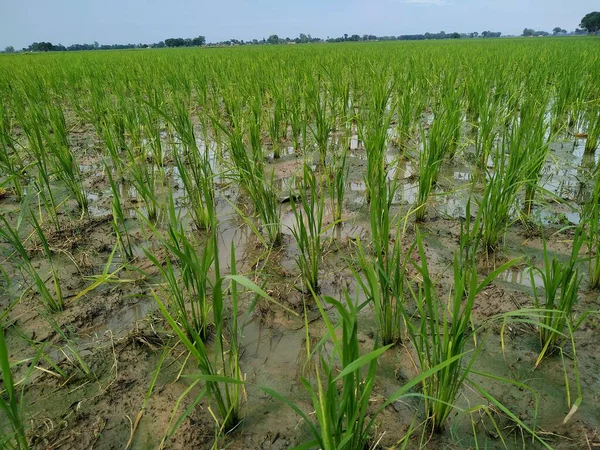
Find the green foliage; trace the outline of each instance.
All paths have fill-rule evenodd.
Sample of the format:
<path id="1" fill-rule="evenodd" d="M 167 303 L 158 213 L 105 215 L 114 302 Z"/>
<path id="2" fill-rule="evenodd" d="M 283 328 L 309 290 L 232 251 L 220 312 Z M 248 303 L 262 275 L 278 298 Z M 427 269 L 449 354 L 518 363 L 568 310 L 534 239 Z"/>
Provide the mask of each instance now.
<path id="1" fill-rule="evenodd" d="M 594 33 L 600 30 L 600 12 L 595 11 L 587 14 L 581 19 L 580 27 L 584 29 L 590 33 Z"/>

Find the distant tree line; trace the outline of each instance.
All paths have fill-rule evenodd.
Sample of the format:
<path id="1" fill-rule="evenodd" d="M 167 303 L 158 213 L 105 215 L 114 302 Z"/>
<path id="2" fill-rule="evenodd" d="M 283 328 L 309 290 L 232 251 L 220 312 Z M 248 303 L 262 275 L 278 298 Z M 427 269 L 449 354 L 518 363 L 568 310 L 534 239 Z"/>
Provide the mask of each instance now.
<path id="1" fill-rule="evenodd" d="M 487 30 L 482 32 L 460 33 L 456 32 L 448 33 L 444 31 L 437 33 L 431 33 L 391 36 L 362 35 L 355 34 L 351 35 L 345 34 L 339 37 L 323 39 L 302 33 L 296 38 L 280 38 L 276 33 L 260 40 L 256 39 L 246 41 L 234 39 L 207 44 L 204 36 L 198 36 L 194 38 L 169 38 L 154 44 L 123 44 L 101 45 L 97 42 L 90 44 L 76 44 L 65 46 L 61 44 L 55 45 L 49 42 L 34 42 L 28 47 L 20 50 L 24 52 L 30 51 L 35 52 L 97 50 L 108 50 L 146 48 L 183 47 L 191 47 L 208 45 L 217 46 L 276 44 L 293 44 L 327 42 L 392 41 L 416 40 L 463 39 L 486 38 L 496 38 L 501 37 L 502 33 Z M 560 27 L 555 27 L 552 31 L 553 36 L 565 35 L 596 34 L 600 29 L 600 12 L 591 12 L 582 18 L 579 28 L 570 33 Z M 528 37 L 549 36 L 550 32 L 524 28 L 522 36 Z M 14 47 L 10 46 L 5 48 L 4 53 L 15 53 Z"/>
<path id="2" fill-rule="evenodd" d="M 408 35 L 389 36 L 363 35 L 354 34 L 352 35 L 345 34 L 342 36 L 333 38 L 327 37 L 326 39 L 314 38 L 309 34 L 307 35 L 302 33 L 296 38 L 280 38 L 278 35 L 274 34 L 265 39 L 260 40 L 254 39 L 251 41 L 235 40 L 235 39 L 209 44 L 217 46 L 240 45 L 275 44 L 292 44 L 326 42 L 350 42 L 373 41 L 419 40 L 436 39 L 487 38 L 499 37 L 503 34 L 500 32 L 484 31 L 481 33 L 475 32 L 466 34 L 457 32 L 449 33 L 442 31 L 438 33 L 431 33 Z"/>
<path id="3" fill-rule="evenodd" d="M 585 15 L 581 20 L 579 27 L 572 33 L 568 33 L 567 30 L 560 27 L 555 27 L 552 31 L 553 36 L 572 34 L 572 35 L 595 34 L 600 30 L 600 12 L 592 12 Z M 529 28 L 525 28 L 520 36 L 529 37 L 549 36 L 551 33 L 544 31 L 539 31 Z"/>
<path id="4" fill-rule="evenodd" d="M 34 42 L 26 48 L 21 49 L 24 52 L 41 52 L 64 51 L 115 50 L 127 49 L 146 48 L 184 47 L 200 46 L 205 45 L 206 41 L 205 36 L 199 36 L 194 38 L 170 38 L 160 42 L 151 44 L 123 44 L 101 45 L 97 42 L 90 44 L 75 44 L 67 46 L 60 44 L 55 45 L 50 42 Z M 5 53 L 11 53 L 15 52 L 14 47 L 10 46 L 5 48 Z"/>

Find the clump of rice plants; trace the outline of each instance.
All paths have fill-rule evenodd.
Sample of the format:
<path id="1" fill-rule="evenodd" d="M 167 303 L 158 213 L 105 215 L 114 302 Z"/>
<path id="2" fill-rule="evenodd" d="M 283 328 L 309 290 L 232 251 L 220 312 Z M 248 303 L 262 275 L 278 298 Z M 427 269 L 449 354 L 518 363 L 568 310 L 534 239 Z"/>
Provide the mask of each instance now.
<path id="1" fill-rule="evenodd" d="M 415 323 L 407 319 L 407 331 L 416 352 L 420 367 L 423 372 L 442 364 L 454 358 L 452 362 L 434 375 L 423 380 L 422 391 L 425 398 L 425 409 L 434 430 L 443 429 L 454 407 L 458 393 L 471 370 L 477 353 L 466 356 L 466 346 L 473 333 L 471 316 L 476 296 L 501 273 L 515 263 L 510 261 L 489 274 L 483 281 L 479 281 L 476 266 L 472 261 L 463 261 L 459 254 L 455 255 L 453 266 L 454 272 L 454 287 L 447 306 L 438 298 L 429 270 L 421 233 L 417 229 L 417 239 L 416 244 L 419 254 L 419 262 L 413 261 L 414 266 L 422 278 L 417 289 L 411 289 L 419 319 Z M 472 251 L 470 256 L 475 258 L 476 252 Z M 467 360 L 466 366 L 462 363 L 465 356 Z M 464 255 L 468 253 L 463 251 L 459 253 Z"/>
<path id="2" fill-rule="evenodd" d="M 323 167 L 325 164 L 330 145 L 329 146 L 330 135 L 334 128 L 334 119 L 329 109 L 329 104 L 328 97 L 330 94 L 325 86 L 318 82 L 314 82 L 308 87 L 306 99 L 308 107 L 314 121 L 314 126 L 310 128 L 316 143 L 319 156 L 319 162 Z"/>
<path id="3" fill-rule="evenodd" d="M 148 163 L 143 155 L 136 154 L 131 147 L 127 147 L 128 168 L 126 168 L 127 172 L 130 177 L 131 183 L 138 195 L 143 201 L 147 214 L 148 219 L 154 223 L 158 220 L 160 205 L 157 195 L 157 172 L 156 167 L 153 163 Z"/>
<path id="4" fill-rule="evenodd" d="M 594 153 L 598 147 L 600 140 L 600 108 L 597 103 L 588 106 L 586 111 L 587 131 L 587 137 L 584 151 L 587 153 Z"/>
<path id="5" fill-rule="evenodd" d="M 600 168 L 598 168 L 594 177 L 594 184 L 591 196 L 584 206 L 582 214 L 582 222 L 585 231 L 589 260 L 589 284 L 592 289 L 596 289 L 600 288 L 600 230 L 598 225 L 600 222 Z"/>
<path id="6" fill-rule="evenodd" d="M 344 203 L 344 198 L 346 189 L 346 185 L 349 173 L 349 166 L 347 160 L 347 149 L 343 148 L 338 154 L 330 166 L 327 166 L 327 174 L 328 188 L 330 199 L 332 219 L 335 224 L 339 224 L 342 219 Z"/>
<path id="7" fill-rule="evenodd" d="M 492 171 L 488 171 L 483 193 L 478 206 L 481 212 L 482 230 L 482 244 L 486 250 L 494 250 L 499 244 L 505 233 L 514 220 L 515 212 L 519 191 L 526 182 L 525 173 L 528 162 L 528 156 L 524 149 L 524 142 L 517 127 L 513 127 L 510 132 L 510 136 L 504 136 L 501 144 L 495 151 L 493 156 L 494 166 Z"/>
<path id="8" fill-rule="evenodd" d="M 423 147 L 419 155 L 419 172 L 417 198 L 417 202 L 415 206 L 415 218 L 418 222 L 424 220 L 428 201 L 432 191 L 437 182 L 441 166 L 449 152 L 453 152 L 454 132 L 454 118 L 443 111 L 439 116 L 435 117 L 429 130 L 426 134 L 423 129 L 421 133 Z"/>
<path id="9" fill-rule="evenodd" d="M 233 128 L 230 130 L 220 124 L 221 128 L 229 138 L 230 144 L 230 153 L 233 163 L 235 176 L 237 180 L 252 200 L 254 208 L 260 219 L 262 228 L 267 236 L 269 245 L 276 246 L 280 245 L 282 241 L 280 206 L 276 191 L 273 186 L 273 175 L 269 181 L 263 172 L 262 163 L 251 158 L 245 146 L 243 136 L 242 123 L 236 119 Z"/>
<path id="10" fill-rule="evenodd" d="M 64 114 L 61 108 L 48 108 L 49 121 L 52 128 L 52 133 L 48 133 L 47 129 L 43 129 L 45 133 L 45 140 L 48 150 L 54 159 L 54 172 L 65 185 L 78 204 L 83 213 L 87 213 L 88 202 L 86 193 L 80 172 L 79 166 L 74 156 L 69 143 Z"/>
<path id="11" fill-rule="evenodd" d="M 183 152 L 175 151 L 174 158 L 178 173 L 188 197 L 188 206 L 196 227 L 200 229 L 209 229 L 212 223 L 215 212 L 214 176 L 211 164 L 209 151 L 207 146 L 202 152 L 198 147 L 192 121 L 183 104 L 176 103 L 173 113 L 169 117 L 172 124 L 183 147 Z"/>
<path id="12" fill-rule="evenodd" d="M 303 170 L 303 181 L 300 192 L 296 200 L 292 202 L 292 209 L 295 219 L 295 223 L 291 230 L 299 250 L 299 254 L 296 261 L 301 273 L 306 293 L 319 292 L 319 271 L 321 264 L 323 251 L 321 238 L 323 231 L 324 197 L 315 174 L 308 165 L 304 163 Z"/>
<path id="13" fill-rule="evenodd" d="M 122 254 L 127 259 L 133 259 L 133 249 L 124 213 L 121 202 L 121 197 L 117 186 L 112 175 L 110 168 L 105 164 L 105 169 L 108 178 L 112 196 L 111 207 L 112 205 L 112 219 L 111 223 L 119 246 Z"/>
<path id="14" fill-rule="evenodd" d="M 269 388 L 262 388 L 269 394 L 292 407 L 304 420 L 309 427 L 313 439 L 305 444 L 301 448 L 320 448 L 326 450 L 349 450 L 366 448 L 374 442 L 373 430 L 374 418 L 370 419 L 368 413 L 369 404 L 376 377 L 377 359 L 389 347 L 375 347 L 371 352 L 361 355 L 358 337 L 358 307 L 345 291 L 345 302 L 341 302 L 329 297 L 323 299 L 335 308 L 340 318 L 342 333 L 341 339 L 337 337 L 334 326 L 325 315 L 324 306 L 319 298 L 315 297 L 327 326 L 329 339 L 333 346 L 333 353 L 328 357 L 320 346 L 315 350 L 319 363 L 312 365 L 316 387 L 307 379 L 302 378 L 302 384 L 310 395 L 319 427 L 314 425 L 308 416 L 294 403 Z M 367 365 L 367 373 L 361 369 Z M 308 356 L 312 353 L 307 347 Z"/>
<path id="15" fill-rule="evenodd" d="M 526 180 L 525 189 L 525 205 L 526 213 L 530 214 L 532 210 L 541 173 L 549 153 L 549 143 L 553 137 L 550 133 L 550 127 L 545 118 L 545 114 L 547 101 L 544 101 L 543 96 L 530 99 L 521 106 L 520 117 L 520 127 L 523 131 L 523 150 L 527 155 L 528 158 L 525 165 L 524 176 Z"/>
<path id="16" fill-rule="evenodd" d="M 530 272 L 531 283 L 534 288 L 534 295 L 536 307 L 543 311 L 540 321 L 539 331 L 542 350 L 537 360 L 536 365 L 540 363 L 545 355 L 555 350 L 564 342 L 564 330 L 568 325 L 571 332 L 577 327 L 573 320 L 573 308 L 577 302 L 579 293 L 579 288 L 582 278 L 577 267 L 579 260 L 579 253 L 585 241 L 585 235 L 580 227 L 576 227 L 570 260 L 565 264 L 561 263 L 557 258 L 550 258 L 545 239 L 544 243 L 544 270 L 533 268 Z M 542 279 L 544 290 L 544 300 L 541 302 L 535 286 L 534 272 L 538 272 Z"/>
<path id="17" fill-rule="evenodd" d="M 368 301 L 372 303 L 377 321 L 379 337 L 384 345 L 397 343 L 401 340 L 404 327 L 405 315 L 404 303 L 405 289 L 405 280 L 408 257 L 403 254 L 401 244 L 403 240 L 399 230 L 391 247 L 386 249 L 385 253 L 371 257 L 367 256 L 360 240 L 357 243 L 357 264 L 363 276 L 355 269 L 354 274 Z"/>
<path id="18" fill-rule="evenodd" d="M 198 252 L 193 242 L 188 236 L 175 209 L 171 195 L 169 210 L 169 220 L 167 236 L 161 239 L 163 247 L 167 250 L 167 256 L 163 265 L 155 254 L 145 249 L 146 255 L 160 271 L 167 288 L 169 301 L 163 302 L 169 306 L 175 318 L 190 339 L 200 338 L 205 341 L 208 336 L 210 304 L 209 293 L 212 284 L 210 276 L 216 258 L 215 240 L 210 236 L 205 240 L 201 252 Z M 180 276 L 177 275 L 177 268 L 171 261 L 171 256 L 179 262 L 179 268 Z"/>

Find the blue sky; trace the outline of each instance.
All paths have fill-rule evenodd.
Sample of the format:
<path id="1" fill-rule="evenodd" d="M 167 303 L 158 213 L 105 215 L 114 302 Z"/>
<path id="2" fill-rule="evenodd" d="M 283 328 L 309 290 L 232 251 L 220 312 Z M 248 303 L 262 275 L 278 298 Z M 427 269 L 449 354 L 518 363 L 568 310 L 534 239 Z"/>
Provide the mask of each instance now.
<path id="1" fill-rule="evenodd" d="M 600 9 L 599 0 L 304 0 L 289 2 L 282 0 L 93 0 L 0 0 L 0 50 L 10 44 L 20 49 L 35 41 L 49 41 L 55 44 L 91 43 L 96 40 L 102 44 L 127 43 L 152 43 L 171 37 L 191 37 L 204 34 L 209 42 L 233 38 L 247 40 L 277 34 L 281 37 L 296 37 L 300 32 L 320 37 L 356 34 L 394 35 L 444 31 L 466 32 L 487 30 L 501 31 L 505 34 L 518 34 L 526 27 L 548 31 L 557 26 L 571 30 L 575 29 L 586 13 Z"/>

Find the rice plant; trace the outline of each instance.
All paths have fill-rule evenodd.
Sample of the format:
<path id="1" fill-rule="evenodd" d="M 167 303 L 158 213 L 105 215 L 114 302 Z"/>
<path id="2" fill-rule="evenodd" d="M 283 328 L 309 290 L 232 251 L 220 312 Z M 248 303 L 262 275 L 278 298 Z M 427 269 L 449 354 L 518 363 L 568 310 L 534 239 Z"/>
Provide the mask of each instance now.
<path id="1" fill-rule="evenodd" d="M 161 243 L 168 254 L 163 265 L 156 255 L 145 249 L 144 252 L 149 259 L 159 270 L 165 283 L 168 301 L 163 302 L 169 307 L 180 326 L 192 340 L 199 336 L 203 341 L 207 339 L 209 326 L 211 275 L 216 256 L 215 241 L 210 235 L 205 241 L 201 252 L 199 253 L 187 234 L 177 213 L 171 195 L 169 209 L 169 218 L 167 236 L 161 238 Z M 180 277 L 177 273 L 178 269 L 171 261 L 172 257 L 179 262 Z"/>
<path id="2" fill-rule="evenodd" d="M 314 120 L 314 126 L 310 128 L 316 143 L 319 156 L 319 161 L 322 167 L 325 165 L 329 147 L 330 134 L 334 128 L 334 121 L 329 109 L 328 92 L 326 87 L 317 82 L 313 82 L 313 84 L 308 87 L 306 100 L 309 106 L 309 110 Z"/>
<path id="3" fill-rule="evenodd" d="M 597 168 L 594 178 L 594 183 L 591 197 L 588 200 L 584 205 L 581 217 L 586 236 L 586 242 L 589 259 L 589 284 L 592 289 L 598 289 L 600 286 L 600 230 L 598 225 L 600 222 L 600 168 Z"/>
<path id="4" fill-rule="evenodd" d="M 554 136 L 550 134 L 550 127 L 545 118 L 546 102 L 542 96 L 537 97 L 539 98 L 529 100 L 521 106 L 520 117 L 520 127 L 525 130 L 522 137 L 524 149 L 523 150 L 527 155 L 527 160 L 525 164 L 524 176 L 526 180 L 525 189 L 525 205 L 526 213 L 530 214 L 532 210 L 541 174 L 543 168 L 549 153 L 549 144 Z"/>
<path id="5" fill-rule="evenodd" d="M 4 335 L 4 326 L 0 331 L 0 371 L 3 390 L 0 390 L 0 410 L 7 420 L 8 428 L 0 428 L 0 446 L 7 449 L 28 450 L 29 446 L 25 430 L 25 425 L 22 413 L 23 397 L 18 391 L 13 379 L 8 350 Z"/>
<path id="6" fill-rule="evenodd" d="M 219 125 L 229 138 L 230 146 L 230 154 L 233 161 L 235 177 L 251 199 L 255 210 L 260 219 L 262 228 L 267 236 L 269 245 L 276 246 L 280 245 L 282 241 L 280 209 L 280 205 L 273 184 L 273 172 L 268 180 L 263 173 L 262 164 L 251 158 L 244 143 L 242 126 L 241 122 L 236 121 L 232 130 L 228 130 L 225 126 Z"/>
<path id="7" fill-rule="evenodd" d="M 130 236 L 121 202 L 119 190 L 113 178 L 110 167 L 105 162 L 105 170 L 107 174 L 112 196 L 112 219 L 111 224 L 123 256 L 129 260 L 133 258 L 133 249 Z"/>
<path id="8" fill-rule="evenodd" d="M 147 214 L 148 219 L 153 222 L 157 221 L 160 207 L 157 195 L 157 171 L 155 165 L 147 162 L 146 158 L 142 155 L 138 155 L 134 152 L 133 148 L 128 146 L 126 150 L 128 166 L 126 169 L 130 179 L 131 183 L 138 195 L 143 201 Z"/>
<path id="9" fill-rule="evenodd" d="M 177 103 L 174 110 L 168 117 L 183 146 L 183 153 L 175 151 L 173 155 L 179 176 L 188 197 L 188 206 L 196 227 L 200 229 L 209 229 L 212 223 L 215 212 L 214 176 L 211 164 L 209 150 L 207 146 L 201 151 L 196 142 L 196 138 L 192 121 L 184 105 Z"/>
<path id="10" fill-rule="evenodd" d="M 507 262 L 489 274 L 483 281 L 479 282 L 476 265 L 472 263 L 465 266 L 457 253 L 453 264 L 454 274 L 454 286 L 447 305 L 437 296 L 429 270 L 421 233 L 417 230 L 417 246 L 420 262 L 412 262 L 422 279 L 417 289 L 411 289 L 418 317 L 417 323 L 407 320 L 407 330 L 411 341 L 416 351 L 421 371 L 426 371 L 458 356 L 455 360 L 434 375 L 423 380 L 422 391 L 425 398 L 425 409 L 434 430 L 442 430 L 455 406 L 457 395 L 473 366 L 477 351 L 466 358 L 466 366 L 463 362 L 467 343 L 471 338 L 475 339 L 471 316 L 476 296 L 501 273 L 512 265 L 514 261 Z"/>
<path id="11" fill-rule="evenodd" d="M 594 153 L 598 147 L 600 140 L 600 109 L 597 103 L 589 105 L 586 111 L 587 131 L 587 137 L 584 151 L 587 153 Z"/>
<path id="12" fill-rule="evenodd" d="M 34 284 L 37 291 L 41 298 L 43 306 L 47 308 L 50 312 L 58 312 L 63 310 L 64 306 L 64 301 L 61 288 L 55 271 L 51 270 L 54 283 L 54 295 L 47 287 L 44 280 L 33 265 L 17 229 L 11 226 L 4 216 L 0 216 L 0 236 L 12 246 L 18 259 L 19 264 L 25 273 Z M 47 250 L 47 243 L 38 224 L 37 231 L 45 251 L 50 252 Z M 35 224 L 38 220 L 34 218 Z"/>
<path id="13" fill-rule="evenodd" d="M 52 128 L 52 134 L 45 129 L 45 140 L 48 150 L 53 157 L 54 161 L 54 172 L 67 188 L 72 196 L 74 197 L 82 212 L 86 214 L 88 207 L 88 201 L 78 163 L 77 162 L 70 147 L 64 114 L 61 108 L 48 108 L 49 121 Z"/>
<path id="14" fill-rule="evenodd" d="M 301 191 L 297 197 L 299 199 L 292 202 L 292 209 L 295 219 L 295 223 L 291 230 L 297 244 L 299 253 L 296 262 L 300 270 L 305 288 L 305 293 L 319 292 L 319 271 L 322 260 L 323 251 L 321 238 L 323 231 L 324 197 L 315 174 L 308 165 L 304 163 L 303 172 L 303 182 L 301 186 Z"/>
<path id="15" fill-rule="evenodd" d="M 23 195 L 24 173 L 24 165 L 19 155 L 16 144 L 11 132 L 11 125 L 9 121 L 8 113 L 4 105 L 0 102 L 0 169 L 10 178 L 16 198 L 20 201 Z"/>
<path id="16" fill-rule="evenodd" d="M 563 333 L 568 324 L 571 331 L 576 328 L 573 319 L 573 308 L 578 301 L 579 289 L 582 277 L 577 266 L 579 261 L 579 253 L 584 244 L 585 235 L 581 227 L 576 227 L 571 254 L 569 260 L 565 265 L 556 258 L 550 258 L 545 239 L 544 240 L 544 269 L 531 268 L 530 275 L 531 284 L 534 288 L 534 295 L 536 307 L 543 311 L 539 329 L 542 350 L 537 360 L 536 365 L 540 363 L 544 356 L 560 347 L 565 339 Z M 544 298 L 542 302 L 536 290 L 534 272 L 538 272 L 542 280 L 544 291 Z"/>
<path id="17" fill-rule="evenodd" d="M 46 118 L 41 110 L 38 106 L 31 105 L 27 111 L 23 105 L 15 110 L 28 141 L 28 149 L 30 154 L 33 158 L 34 164 L 37 171 L 37 178 L 34 183 L 37 188 L 38 193 L 48 215 L 57 230 L 61 228 L 57 213 L 58 205 L 55 196 L 51 180 L 52 172 L 52 164 L 44 140 L 44 131 L 47 127 Z"/>
<path id="18" fill-rule="evenodd" d="M 378 326 L 379 337 L 384 345 L 393 344 L 400 341 L 403 334 L 405 318 L 405 307 L 404 303 L 405 291 L 405 284 L 408 255 L 404 255 L 402 251 L 402 237 L 399 230 L 390 249 L 383 254 L 379 254 L 372 258 L 367 255 L 360 240 L 357 241 L 357 266 L 360 270 L 353 270 L 355 277 L 367 300 L 372 303 Z"/>
<path id="19" fill-rule="evenodd" d="M 345 291 L 345 299 L 343 303 L 326 296 L 325 301 L 336 309 L 341 323 L 342 337 L 338 338 L 333 324 L 326 318 L 321 301 L 315 296 L 328 328 L 328 337 L 333 346 L 332 353 L 328 357 L 321 347 L 316 348 L 318 363 L 313 365 L 313 375 L 316 386 L 307 379 L 302 379 L 302 384 L 310 395 L 319 427 L 314 426 L 308 416 L 295 404 L 271 389 L 262 388 L 269 394 L 292 407 L 304 420 L 309 427 L 313 439 L 303 444 L 300 448 L 320 448 L 325 450 L 360 449 L 366 448 L 375 441 L 373 433 L 374 420 L 369 418 L 368 408 L 376 377 L 377 359 L 389 347 L 375 347 L 371 352 L 361 355 L 358 337 L 358 320 L 357 315 L 359 308 Z M 361 369 L 367 365 L 367 373 Z"/>
<path id="20" fill-rule="evenodd" d="M 513 127 L 510 132 L 510 137 L 504 136 L 500 147 L 496 149 L 493 156 L 494 166 L 490 174 L 489 170 L 482 197 L 478 205 L 481 212 L 482 228 L 482 244 L 488 251 L 496 248 L 506 232 L 515 219 L 518 195 L 520 190 L 526 183 L 525 174 L 528 162 L 528 156 L 524 149 L 524 143 L 519 130 Z"/>
<path id="21" fill-rule="evenodd" d="M 342 219 L 344 204 L 344 199 L 349 171 L 349 166 L 347 162 L 347 150 L 345 147 L 336 157 L 330 166 L 327 166 L 327 173 L 328 189 L 330 198 L 332 217 L 334 223 L 339 224 Z"/>
<path id="22" fill-rule="evenodd" d="M 435 118 L 428 133 L 421 131 L 422 141 L 422 149 L 419 155 L 419 172 L 417 196 L 417 202 L 415 206 L 415 218 L 418 222 L 424 220 L 428 201 L 432 191 L 435 187 L 439 175 L 440 169 L 448 150 L 448 130 L 443 118 Z"/>

